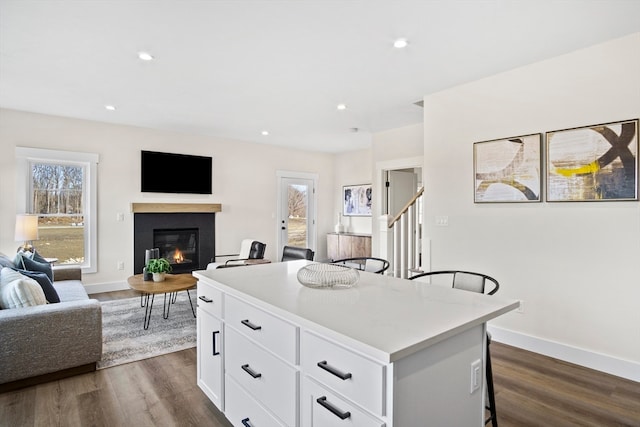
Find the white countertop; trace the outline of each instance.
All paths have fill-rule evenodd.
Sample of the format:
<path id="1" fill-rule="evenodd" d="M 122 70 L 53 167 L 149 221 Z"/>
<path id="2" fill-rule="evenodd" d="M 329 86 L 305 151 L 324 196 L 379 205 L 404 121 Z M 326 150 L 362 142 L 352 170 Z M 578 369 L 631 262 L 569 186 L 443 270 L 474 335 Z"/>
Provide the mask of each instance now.
<path id="1" fill-rule="evenodd" d="M 202 280 L 212 282 L 225 292 L 242 298 L 303 326 L 339 340 L 345 340 L 360 351 L 385 363 L 392 362 L 494 318 L 518 307 L 518 301 L 453 289 L 421 282 L 362 272 L 356 285 L 349 289 L 310 289 L 300 284 L 297 279 L 297 270 L 311 262 L 305 261 L 285 262 L 243 267 L 195 271 L 194 276 Z"/>

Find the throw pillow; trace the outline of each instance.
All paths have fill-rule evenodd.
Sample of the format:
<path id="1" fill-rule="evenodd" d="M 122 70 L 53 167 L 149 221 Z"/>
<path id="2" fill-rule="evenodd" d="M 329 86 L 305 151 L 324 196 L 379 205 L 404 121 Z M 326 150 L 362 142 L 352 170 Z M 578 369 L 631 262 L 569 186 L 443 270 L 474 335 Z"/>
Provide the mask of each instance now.
<path id="1" fill-rule="evenodd" d="M 37 271 L 44 272 L 48 276 L 50 281 L 52 282 L 54 281 L 52 268 L 50 264 L 46 262 L 42 262 L 36 261 L 23 254 L 17 253 L 16 258 L 15 267 L 19 269 L 33 271 Z"/>
<path id="2" fill-rule="evenodd" d="M 0 308 L 5 309 L 18 308 L 46 304 L 46 299 L 43 291 L 36 281 L 24 276 L 10 268 L 5 267 L 0 272 Z"/>
<path id="3" fill-rule="evenodd" d="M 60 299 L 58 294 L 56 290 L 53 286 L 46 273 L 37 271 L 33 271 L 21 270 L 13 268 L 15 272 L 16 271 L 24 276 L 35 280 L 41 287 L 48 303 L 59 303 Z"/>
<path id="4" fill-rule="evenodd" d="M 37 252 L 35 248 L 33 250 L 32 256 L 30 257 L 32 260 L 37 261 L 43 263 L 48 263 L 48 261 Z"/>

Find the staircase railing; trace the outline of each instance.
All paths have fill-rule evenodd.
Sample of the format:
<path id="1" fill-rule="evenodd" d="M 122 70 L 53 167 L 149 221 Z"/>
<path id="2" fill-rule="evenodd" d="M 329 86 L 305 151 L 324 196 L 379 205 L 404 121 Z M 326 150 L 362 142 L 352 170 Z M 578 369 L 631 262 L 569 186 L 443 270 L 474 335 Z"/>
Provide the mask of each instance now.
<path id="1" fill-rule="evenodd" d="M 389 215 L 383 215 L 380 220 L 380 231 L 381 243 L 380 247 L 381 257 L 389 260 L 391 265 L 389 270 L 396 277 L 406 278 L 411 276 L 411 272 L 419 269 L 421 261 L 420 257 L 421 253 L 421 222 L 419 217 L 418 204 L 424 192 L 423 186 L 403 208 L 400 212 L 393 217 Z"/>

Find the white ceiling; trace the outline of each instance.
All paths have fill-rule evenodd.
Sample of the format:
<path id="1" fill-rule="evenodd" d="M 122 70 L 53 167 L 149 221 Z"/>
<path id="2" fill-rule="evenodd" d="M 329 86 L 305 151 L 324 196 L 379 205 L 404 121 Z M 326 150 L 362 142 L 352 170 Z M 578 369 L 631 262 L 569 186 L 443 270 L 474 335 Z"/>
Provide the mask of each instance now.
<path id="1" fill-rule="evenodd" d="M 75 0 L 0 0 L 0 107 L 19 110 L 331 152 L 349 151 L 370 146 L 371 133 L 421 122 L 423 110 L 413 104 L 427 94 L 587 46 L 640 31 L 640 0 L 449 0 L 445 1 L 369 0 L 199 0 Z M 397 37 L 408 38 L 410 45 L 401 51 L 391 46 Z M 141 62 L 136 55 L 146 50 L 157 58 L 151 62 Z M 115 104 L 117 111 L 105 111 L 105 104 Z M 337 111 L 339 102 L 348 105 L 347 111 Z"/>

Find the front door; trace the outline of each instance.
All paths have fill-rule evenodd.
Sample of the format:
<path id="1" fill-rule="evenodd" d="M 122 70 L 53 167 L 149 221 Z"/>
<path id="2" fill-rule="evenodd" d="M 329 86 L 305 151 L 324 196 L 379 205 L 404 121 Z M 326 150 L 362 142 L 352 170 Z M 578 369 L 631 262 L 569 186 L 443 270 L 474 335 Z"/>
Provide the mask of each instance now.
<path id="1" fill-rule="evenodd" d="M 310 178 L 291 177 L 283 176 L 280 179 L 280 191 L 278 227 L 279 227 L 279 239 L 278 254 L 281 255 L 284 246 L 294 246 L 298 247 L 309 248 L 315 251 L 315 211 L 314 207 L 315 193 L 314 179 Z"/>

